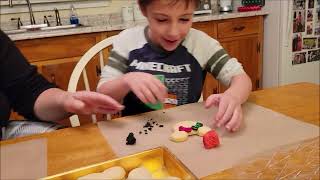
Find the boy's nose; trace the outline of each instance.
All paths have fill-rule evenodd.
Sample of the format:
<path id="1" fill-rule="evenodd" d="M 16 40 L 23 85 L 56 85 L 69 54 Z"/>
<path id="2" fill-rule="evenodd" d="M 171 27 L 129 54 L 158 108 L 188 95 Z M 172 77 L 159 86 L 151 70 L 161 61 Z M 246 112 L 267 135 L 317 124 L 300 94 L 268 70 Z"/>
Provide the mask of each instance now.
<path id="1" fill-rule="evenodd" d="M 178 25 L 172 24 L 168 29 L 167 33 L 168 37 L 172 40 L 177 40 L 177 39 L 179 36 L 179 28 L 176 26 Z"/>

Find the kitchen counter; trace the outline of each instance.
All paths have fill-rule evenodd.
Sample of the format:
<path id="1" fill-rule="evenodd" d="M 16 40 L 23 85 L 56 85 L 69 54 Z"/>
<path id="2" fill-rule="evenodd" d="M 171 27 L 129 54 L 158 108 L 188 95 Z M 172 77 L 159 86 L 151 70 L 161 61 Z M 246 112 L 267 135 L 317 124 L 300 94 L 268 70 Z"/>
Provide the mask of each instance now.
<path id="1" fill-rule="evenodd" d="M 13 34 L 9 34 L 9 37 L 14 41 L 30 39 L 43 38 L 61 36 L 79 34 L 101 32 L 120 30 L 126 29 L 132 27 L 139 25 L 143 25 L 147 24 L 146 20 L 132 21 L 126 22 L 122 22 L 120 18 L 111 23 L 112 17 L 103 15 L 98 15 L 94 18 L 90 17 L 91 20 L 84 20 L 80 18 L 81 22 L 85 21 L 84 25 L 86 26 L 70 29 L 65 29 L 45 31 L 33 31 L 22 33 Z M 230 19 L 234 18 L 245 17 L 256 16 L 267 15 L 268 11 L 264 9 L 260 11 L 242 12 L 223 13 L 206 15 L 196 15 L 193 20 L 193 22 L 202 22 L 216 20 Z"/>

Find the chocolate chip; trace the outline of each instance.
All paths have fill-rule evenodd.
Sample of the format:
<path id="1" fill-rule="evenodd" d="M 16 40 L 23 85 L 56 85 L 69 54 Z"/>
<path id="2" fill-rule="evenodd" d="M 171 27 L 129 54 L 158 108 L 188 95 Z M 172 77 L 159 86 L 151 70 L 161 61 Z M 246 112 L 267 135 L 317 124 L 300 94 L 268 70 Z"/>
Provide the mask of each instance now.
<path id="1" fill-rule="evenodd" d="M 139 134 L 142 134 L 141 130 L 140 132 L 139 130 Z"/>
<path id="2" fill-rule="evenodd" d="M 147 128 L 151 127 L 151 124 L 148 122 L 142 127 Z"/>
<path id="3" fill-rule="evenodd" d="M 153 131 L 152 130 L 151 126 L 150 128 L 148 128 L 149 131 Z"/>
<path id="4" fill-rule="evenodd" d="M 160 128 L 165 127 L 163 125 L 159 125 L 159 127 L 162 127 Z"/>

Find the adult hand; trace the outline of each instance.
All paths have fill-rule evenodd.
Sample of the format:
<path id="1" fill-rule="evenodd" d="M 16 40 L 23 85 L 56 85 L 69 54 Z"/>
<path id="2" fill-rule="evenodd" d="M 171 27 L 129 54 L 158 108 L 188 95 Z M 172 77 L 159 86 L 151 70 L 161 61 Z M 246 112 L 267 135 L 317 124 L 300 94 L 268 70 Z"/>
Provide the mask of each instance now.
<path id="1" fill-rule="evenodd" d="M 62 100 L 65 111 L 77 114 L 85 114 L 85 115 L 97 113 L 100 114 L 112 114 L 116 113 L 124 108 L 125 107 L 112 98 L 106 95 L 101 94 L 96 92 L 88 91 L 79 91 L 73 93 L 67 92 L 67 93 Z"/>
<path id="2" fill-rule="evenodd" d="M 124 75 L 123 78 L 124 81 L 134 94 L 144 103 L 150 103 L 154 104 L 159 102 L 164 102 L 164 100 L 167 95 L 167 89 L 163 83 L 161 81 L 151 74 L 147 73 L 139 72 L 132 72 Z"/>
<path id="3" fill-rule="evenodd" d="M 243 117 L 241 103 L 239 99 L 232 95 L 228 93 L 224 93 L 220 94 L 214 94 L 209 96 L 205 103 L 205 107 L 208 108 L 212 107 L 213 105 L 218 107 L 218 111 L 215 117 L 213 117 L 213 121 L 216 126 L 219 127 L 223 126 L 230 131 L 236 131 L 240 127 Z"/>

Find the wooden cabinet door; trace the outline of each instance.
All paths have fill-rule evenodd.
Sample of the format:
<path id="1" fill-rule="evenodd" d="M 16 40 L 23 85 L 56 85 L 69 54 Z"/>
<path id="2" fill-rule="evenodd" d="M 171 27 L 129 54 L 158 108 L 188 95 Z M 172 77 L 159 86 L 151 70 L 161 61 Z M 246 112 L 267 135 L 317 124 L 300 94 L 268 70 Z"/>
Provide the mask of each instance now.
<path id="1" fill-rule="evenodd" d="M 222 39 L 219 40 L 221 44 L 225 49 L 231 57 L 233 57 L 237 58 L 240 63 L 242 64 L 244 69 L 251 79 L 253 87 L 253 91 L 259 88 L 259 82 L 260 78 L 259 71 L 259 61 L 261 61 L 259 54 L 260 54 L 260 48 L 261 50 L 259 39 L 257 35 L 253 35 L 251 36 L 246 36 L 234 38 L 230 38 Z M 227 88 L 222 85 L 220 85 L 220 92 L 222 92 Z"/>
<path id="2" fill-rule="evenodd" d="M 214 22 L 210 21 L 208 22 L 197 22 L 193 23 L 192 28 L 199 30 L 204 32 L 213 38 L 217 39 L 217 31 L 216 24 Z"/>
<path id="3" fill-rule="evenodd" d="M 219 88 L 218 84 L 219 84 L 217 80 L 209 73 L 207 73 L 204 84 L 203 89 L 203 100 L 205 100 L 212 94 L 217 94 L 218 92 L 218 86 Z"/>
<path id="4" fill-rule="evenodd" d="M 207 73 L 204 84 L 202 93 L 203 95 L 203 100 L 205 100 L 212 94 L 218 93 L 218 82 L 211 74 Z M 214 22 L 210 21 L 208 22 L 199 22 L 193 23 L 192 28 L 194 28 L 196 29 L 204 32 L 213 38 L 217 38 L 216 24 Z"/>
<path id="5" fill-rule="evenodd" d="M 53 62 L 49 62 L 46 64 L 36 64 L 39 68 L 43 76 L 49 81 L 55 84 L 60 88 L 64 90 L 67 90 L 69 79 L 73 70 L 77 63 L 79 58 L 73 58 L 71 59 L 64 59 L 63 61 L 57 60 Z M 90 89 L 93 91 L 95 91 L 100 76 L 100 72 L 97 58 L 92 59 L 86 67 L 86 68 Z M 81 124 L 91 123 L 91 116 L 88 116 L 82 115 L 78 117 L 81 119 Z M 77 90 L 85 90 L 84 81 L 83 82 L 83 77 L 81 76 L 79 81 L 78 82 Z M 68 126 L 70 126 L 70 124 L 69 119 L 65 119 L 60 121 L 61 124 Z"/>
<path id="6" fill-rule="evenodd" d="M 62 61 L 62 62 L 58 60 L 51 61 L 47 63 L 41 64 L 36 64 L 39 68 L 39 70 L 46 79 L 51 82 L 55 84 L 60 88 L 64 90 L 67 90 L 68 85 L 71 74 L 78 61 L 77 60 L 81 58 L 79 57 L 75 58 L 70 59 L 72 60 Z M 98 61 L 96 57 L 94 60 L 90 61 L 86 67 L 90 88 L 91 90 L 95 91 L 100 75 L 101 71 L 100 67 L 98 65 Z M 82 76 L 81 76 L 79 81 L 78 83 L 77 90 L 84 90 L 84 84 Z"/>

